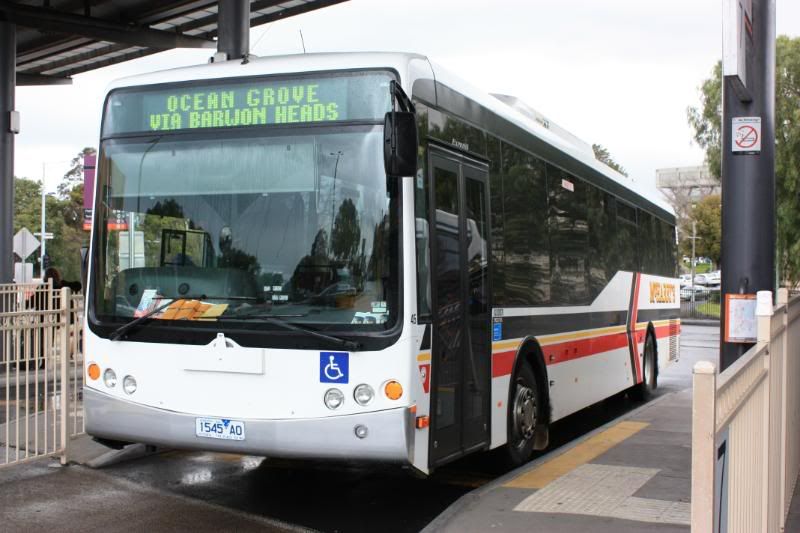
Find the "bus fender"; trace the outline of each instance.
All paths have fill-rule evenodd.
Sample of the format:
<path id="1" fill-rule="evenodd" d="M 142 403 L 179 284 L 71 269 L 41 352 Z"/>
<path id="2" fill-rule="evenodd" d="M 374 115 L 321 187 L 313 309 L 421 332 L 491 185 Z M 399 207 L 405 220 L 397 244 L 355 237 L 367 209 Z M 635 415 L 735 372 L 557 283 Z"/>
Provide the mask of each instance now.
<path id="1" fill-rule="evenodd" d="M 529 363 L 536 377 L 540 397 L 539 401 L 543 407 L 542 412 L 544 416 L 543 423 L 537 425 L 534 435 L 534 450 L 544 450 L 549 444 L 549 425 L 552 414 L 549 391 L 549 382 L 547 370 L 541 347 L 535 337 L 529 336 L 524 339 L 519 348 L 515 357 L 514 376 L 523 361 Z M 509 395 L 513 395 L 513 390 L 510 386 Z M 513 405 L 511 399 L 508 405 Z"/>

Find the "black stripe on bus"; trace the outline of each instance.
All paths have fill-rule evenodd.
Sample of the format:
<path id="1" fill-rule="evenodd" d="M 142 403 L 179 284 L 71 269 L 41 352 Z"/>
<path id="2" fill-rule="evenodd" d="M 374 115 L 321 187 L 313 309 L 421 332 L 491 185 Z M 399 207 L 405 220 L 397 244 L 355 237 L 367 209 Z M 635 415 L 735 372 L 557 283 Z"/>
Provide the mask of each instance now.
<path id="1" fill-rule="evenodd" d="M 637 320 L 639 322 L 652 322 L 660 320 L 673 319 L 679 318 L 679 309 L 677 308 L 672 309 L 666 308 L 658 309 L 639 310 Z"/>
<path id="2" fill-rule="evenodd" d="M 535 315 L 503 317 L 502 322 L 503 339 L 523 338 L 527 336 L 538 336 L 565 333 L 599 328 L 625 325 L 626 310 L 614 311 L 549 315 Z"/>
<path id="3" fill-rule="evenodd" d="M 431 325 L 426 323 L 425 327 L 420 347 L 420 351 L 427 350 L 431 350 Z"/>

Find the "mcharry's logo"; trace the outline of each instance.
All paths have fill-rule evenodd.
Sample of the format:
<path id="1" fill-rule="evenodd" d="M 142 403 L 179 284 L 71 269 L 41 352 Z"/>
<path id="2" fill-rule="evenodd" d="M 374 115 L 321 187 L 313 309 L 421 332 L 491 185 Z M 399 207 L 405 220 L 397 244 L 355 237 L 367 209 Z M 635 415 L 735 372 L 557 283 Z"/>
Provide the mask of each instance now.
<path id="1" fill-rule="evenodd" d="M 650 292 L 650 303 L 676 303 L 676 289 L 674 284 L 671 284 L 659 282 L 649 282 Z"/>

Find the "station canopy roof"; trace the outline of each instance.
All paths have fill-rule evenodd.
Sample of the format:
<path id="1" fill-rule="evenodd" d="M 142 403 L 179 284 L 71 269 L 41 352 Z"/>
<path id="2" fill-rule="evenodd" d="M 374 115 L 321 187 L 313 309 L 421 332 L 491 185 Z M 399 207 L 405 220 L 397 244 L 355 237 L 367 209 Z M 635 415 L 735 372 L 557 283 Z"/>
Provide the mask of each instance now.
<path id="1" fill-rule="evenodd" d="M 17 42 L 16 59 L 17 85 L 38 85 L 71 83 L 70 76 L 173 48 L 216 48 L 218 4 L 224 0 L 0 0 L 0 19 L 17 24 Z M 256 26 L 339 3 L 346 0 L 250 0 L 250 26 Z"/>

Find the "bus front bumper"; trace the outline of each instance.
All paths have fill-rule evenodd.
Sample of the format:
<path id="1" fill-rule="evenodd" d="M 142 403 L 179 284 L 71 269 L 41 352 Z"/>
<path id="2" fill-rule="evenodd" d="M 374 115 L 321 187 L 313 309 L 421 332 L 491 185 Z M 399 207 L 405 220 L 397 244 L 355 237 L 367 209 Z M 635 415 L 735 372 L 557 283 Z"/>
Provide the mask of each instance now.
<path id="1" fill-rule="evenodd" d="M 85 387 L 83 393 L 86 427 L 86 432 L 94 437 L 130 442 L 137 442 L 179 449 L 191 449 L 276 457 L 342 460 L 368 460 L 409 463 L 413 457 L 414 427 L 413 414 L 409 408 L 401 408 L 357 414 L 308 419 L 284 419 L 278 420 L 244 419 L 246 440 L 239 441 L 197 437 L 195 433 L 197 415 L 180 413 L 137 404 Z M 354 429 L 360 425 L 367 428 L 367 436 L 359 439 Z"/>

